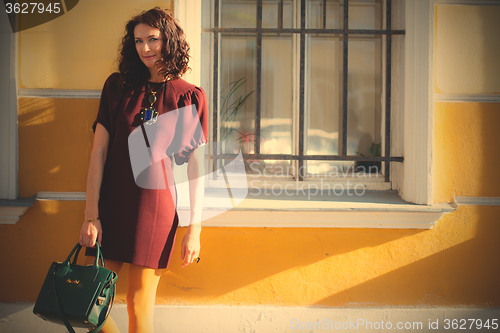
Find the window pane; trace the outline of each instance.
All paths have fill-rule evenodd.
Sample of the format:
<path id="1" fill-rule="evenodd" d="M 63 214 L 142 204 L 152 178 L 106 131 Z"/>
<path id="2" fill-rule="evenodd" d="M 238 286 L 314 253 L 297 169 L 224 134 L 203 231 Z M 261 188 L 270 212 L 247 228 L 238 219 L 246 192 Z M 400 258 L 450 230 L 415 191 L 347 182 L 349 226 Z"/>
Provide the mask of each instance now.
<path id="1" fill-rule="evenodd" d="M 220 114 L 219 118 L 220 122 L 220 141 L 225 141 L 239 144 L 243 153 L 254 153 L 255 116 L 256 104 L 255 92 L 256 90 L 256 40 L 255 36 L 247 36 L 223 34 L 221 40 L 220 79 L 220 96 L 219 109 Z"/>
<path id="2" fill-rule="evenodd" d="M 262 183 L 259 184 L 269 189 L 270 184 L 265 184 L 266 178 L 282 178 L 289 179 L 293 178 L 296 173 L 296 169 L 292 165 L 291 161 L 285 160 L 261 160 L 245 159 L 245 166 L 247 173 L 253 176 L 261 178 Z M 276 187 L 274 191 L 279 191 L 280 187 Z M 257 185 L 253 180 L 253 185 Z"/>
<path id="3" fill-rule="evenodd" d="M 382 65 L 381 50 L 382 42 L 379 36 L 349 38 L 349 44 L 348 107 L 347 155 L 354 155 L 361 154 L 367 156 L 373 155 L 368 151 L 373 144 L 381 144 L 381 130 L 382 108 L 381 104 L 382 96 Z"/>
<path id="4" fill-rule="evenodd" d="M 382 23 L 383 19 L 382 14 L 382 0 L 349 0 L 349 29 L 382 29 L 383 27 Z"/>
<path id="5" fill-rule="evenodd" d="M 343 42 L 341 37 L 334 35 L 319 35 L 310 37 L 309 58 L 306 74 L 306 95 L 305 154 L 310 155 L 337 155 L 339 151 L 339 135 L 342 124 L 342 104 Z M 320 167 L 329 169 L 333 165 L 343 165 L 343 162 L 307 161 L 308 173 L 317 173 Z"/>
<path id="6" fill-rule="evenodd" d="M 339 29 L 343 28 L 343 1 L 335 0 L 326 0 L 326 29 Z M 307 10 L 306 8 L 307 16 L 306 27 L 310 29 L 323 29 L 323 0 L 312 0 L 307 2 Z"/>
<path id="7" fill-rule="evenodd" d="M 278 21 L 279 23 L 280 13 L 279 8 L 280 0 L 263 0 L 262 21 L 263 19 L 262 26 L 264 28 L 279 28 Z M 283 28 L 292 28 L 293 0 L 283 0 Z"/>
<path id="8" fill-rule="evenodd" d="M 257 24 L 256 19 L 256 12 L 257 4 L 256 0 L 221 0 L 221 27 L 226 28 L 256 28 Z"/>
<path id="9" fill-rule="evenodd" d="M 261 154 L 291 154 L 292 150 L 292 79 L 292 34 L 281 34 L 280 37 L 269 35 L 263 37 L 262 44 L 262 83 L 261 96 L 262 100 L 261 107 Z"/>
<path id="10" fill-rule="evenodd" d="M 269 0 L 267 1 L 263 1 L 262 18 L 262 27 L 265 28 L 277 28 L 278 26 L 279 12 L 279 0 Z"/>

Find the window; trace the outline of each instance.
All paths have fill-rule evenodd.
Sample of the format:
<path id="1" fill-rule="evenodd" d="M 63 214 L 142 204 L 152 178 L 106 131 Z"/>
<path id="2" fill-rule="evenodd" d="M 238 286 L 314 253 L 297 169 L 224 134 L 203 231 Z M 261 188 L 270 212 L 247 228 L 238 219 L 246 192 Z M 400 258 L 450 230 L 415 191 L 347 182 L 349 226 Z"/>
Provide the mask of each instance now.
<path id="1" fill-rule="evenodd" d="M 433 82 L 434 18 L 435 4 L 433 0 L 412 1 L 404 0 L 392 0 L 391 23 L 393 30 L 404 30 L 404 35 L 392 34 L 391 89 L 391 156 L 397 157 L 404 156 L 404 162 L 390 162 L 390 182 L 377 183 L 386 185 L 396 191 L 404 201 L 415 204 L 432 205 L 432 186 L 433 94 Z M 210 103 L 214 98 L 213 57 L 213 33 L 207 31 L 214 19 L 214 2 L 209 0 L 175 0 L 174 7 L 176 14 L 187 34 L 191 49 L 192 59 L 190 63 L 192 70 L 187 74 L 186 79 L 205 88 Z M 391 206 L 387 208 L 379 207 L 383 210 L 391 211 Z M 216 110 L 212 104 L 209 111 Z M 431 207 L 421 207 L 422 211 Z M 221 91 L 217 85 L 215 90 Z M 419 206 L 411 205 L 412 209 Z M 406 223 L 402 220 L 402 226 Z"/>
<path id="2" fill-rule="evenodd" d="M 232 0 L 208 0 L 203 2 L 202 41 L 203 49 L 212 51 L 211 65 L 204 75 L 210 77 L 210 93 L 213 113 L 211 134 L 213 141 L 227 143 L 227 147 L 239 146 L 246 161 L 247 172 L 299 180 L 306 180 L 318 177 L 335 178 L 341 173 L 376 171 L 374 177 L 390 183 L 390 163 L 403 161 L 402 156 L 391 155 L 391 77 L 392 41 L 395 35 L 402 36 L 405 30 L 392 30 L 391 0 L 265 0 L 254 1 Z M 236 152 L 228 148 L 214 155 L 214 164 L 231 156 Z"/>

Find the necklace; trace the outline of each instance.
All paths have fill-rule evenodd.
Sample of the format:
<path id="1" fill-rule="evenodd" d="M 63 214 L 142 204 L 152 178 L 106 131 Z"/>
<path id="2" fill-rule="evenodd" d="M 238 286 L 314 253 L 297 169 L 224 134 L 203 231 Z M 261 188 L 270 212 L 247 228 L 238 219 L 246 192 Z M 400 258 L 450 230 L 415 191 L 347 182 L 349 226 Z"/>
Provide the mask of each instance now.
<path id="1" fill-rule="evenodd" d="M 154 104 L 157 100 L 156 94 L 161 90 L 162 90 L 165 85 L 166 81 L 162 84 L 162 85 L 156 92 L 151 89 L 149 83 L 147 83 L 147 86 L 151 94 L 149 97 L 149 102 L 151 105 L 150 107 L 142 108 L 141 109 L 140 113 L 141 117 L 141 121 L 147 124 L 148 125 L 154 124 L 156 122 L 158 115 L 158 111 L 154 108 Z"/>

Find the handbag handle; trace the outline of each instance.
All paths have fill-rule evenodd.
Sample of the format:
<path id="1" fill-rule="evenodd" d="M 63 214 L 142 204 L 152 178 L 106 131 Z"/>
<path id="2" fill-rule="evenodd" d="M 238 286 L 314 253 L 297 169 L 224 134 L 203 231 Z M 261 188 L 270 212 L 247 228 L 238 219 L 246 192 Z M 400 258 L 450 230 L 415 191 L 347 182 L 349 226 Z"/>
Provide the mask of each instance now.
<path id="1" fill-rule="evenodd" d="M 70 253 L 67 258 L 61 265 L 56 273 L 57 276 L 61 277 L 65 276 L 70 269 L 70 262 L 73 255 L 75 255 L 73 259 L 72 264 L 75 265 L 80 251 L 82 247 L 83 246 L 78 243 L 77 243 Z M 99 245 L 96 241 L 96 245 L 97 251 L 96 258 L 94 264 L 94 268 L 97 272 L 99 269 L 99 259 L 101 262 L 101 266 L 105 268 L 104 259 Z"/>

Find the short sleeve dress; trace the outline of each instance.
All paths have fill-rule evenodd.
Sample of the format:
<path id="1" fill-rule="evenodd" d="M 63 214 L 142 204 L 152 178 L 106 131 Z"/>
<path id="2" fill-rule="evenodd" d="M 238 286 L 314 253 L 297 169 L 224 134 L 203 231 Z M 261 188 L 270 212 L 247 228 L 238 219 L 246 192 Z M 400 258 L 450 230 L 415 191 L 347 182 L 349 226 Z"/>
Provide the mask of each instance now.
<path id="1" fill-rule="evenodd" d="M 151 93 L 145 82 L 142 88 L 125 91 L 117 85 L 119 74 L 114 72 L 106 81 L 103 88 L 97 117 L 93 125 L 94 132 L 98 123 L 103 124 L 110 136 L 107 158 L 104 169 L 99 201 L 99 213 L 102 229 L 101 249 L 105 258 L 122 262 L 153 268 L 166 268 L 170 259 L 178 223 L 178 218 L 175 207 L 175 193 L 166 186 L 162 188 L 147 188 L 139 186 L 133 171 L 129 148 L 129 137 L 133 131 L 140 128 L 145 133 L 146 124 L 141 121 L 140 109 L 149 106 L 148 100 Z M 167 178 L 171 177 L 173 162 L 180 165 L 188 161 L 195 148 L 207 142 L 208 115 L 206 97 L 204 91 L 180 78 L 168 81 L 162 88 L 162 83 L 148 82 L 152 91 L 158 91 L 154 105 L 159 114 L 158 118 L 167 119 L 171 124 L 165 132 L 175 132 L 175 141 L 172 134 L 164 133 L 162 145 L 167 148 L 161 161 L 162 168 Z M 95 255 L 95 249 L 87 248 L 86 255 Z M 147 141 L 148 148 L 154 144 Z M 189 110 L 195 110 L 194 117 Z M 175 114 L 175 117 L 163 117 Z"/>

